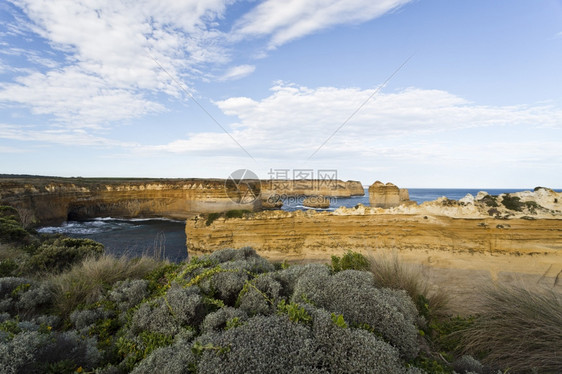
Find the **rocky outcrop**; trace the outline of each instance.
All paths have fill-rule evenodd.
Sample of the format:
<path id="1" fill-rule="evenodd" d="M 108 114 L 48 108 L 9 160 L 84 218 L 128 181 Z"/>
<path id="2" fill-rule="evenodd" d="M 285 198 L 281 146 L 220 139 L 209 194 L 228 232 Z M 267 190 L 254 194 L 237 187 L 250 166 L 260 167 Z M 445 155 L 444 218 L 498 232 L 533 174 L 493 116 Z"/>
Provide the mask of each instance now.
<path id="1" fill-rule="evenodd" d="M 102 179 L 28 177 L 24 178 L 0 178 L 0 204 L 14 206 L 29 225 L 56 224 L 69 219 L 83 219 L 108 216 L 129 218 L 136 217 L 163 217 L 175 219 L 186 219 L 200 213 L 221 212 L 236 209 L 257 211 L 261 209 L 261 199 L 251 198 L 259 193 L 259 183 L 251 183 L 234 186 L 222 180 L 182 179 Z"/>
<path id="2" fill-rule="evenodd" d="M 365 194 L 362 184 L 358 181 L 324 180 L 278 180 L 265 180 L 261 182 L 262 197 L 266 200 L 269 196 L 276 195 L 284 197 L 295 196 L 318 196 L 339 197 L 362 196 Z"/>
<path id="3" fill-rule="evenodd" d="M 303 206 L 307 207 L 314 208 L 326 209 L 330 207 L 330 199 L 323 196 L 312 196 L 314 197 L 309 197 L 304 199 L 303 202 Z"/>
<path id="4" fill-rule="evenodd" d="M 379 181 L 377 181 L 369 187 L 369 196 L 370 206 L 373 207 L 389 208 L 398 206 L 403 203 L 409 201 L 409 194 L 407 189 L 400 189 L 395 185 L 391 183 L 387 183 L 385 184 Z"/>

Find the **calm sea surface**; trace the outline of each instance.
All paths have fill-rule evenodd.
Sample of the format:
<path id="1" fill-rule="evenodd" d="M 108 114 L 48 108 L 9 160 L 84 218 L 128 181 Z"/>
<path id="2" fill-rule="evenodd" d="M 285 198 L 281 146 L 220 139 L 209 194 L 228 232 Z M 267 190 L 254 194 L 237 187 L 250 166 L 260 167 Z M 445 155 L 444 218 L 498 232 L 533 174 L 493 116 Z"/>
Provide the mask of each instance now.
<path id="1" fill-rule="evenodd" d="M 164 257 L 175 262 L 179 262 L 187 258 L 185 226 L 184 222 L 162 219 L 133 219 L 127 220 L 107 217 L 83 221 L 68 221 L 59 226 L 42 227 L 37 231 L 45 233 L 62 233 L 69 236 L 79 238 L 88 238 L 103 243 L 107 253 L 118 255 L 124 254 L 133 257 L 145 254 Z M 433 200 L 442 196 L 457 200 L 469 193 L 475 196 L 479 191 L 484 190 L 493 195 L 521 191 L 525 189 L 409 189 L 410 199 L 420 203 Z M 342 206 L 353 207 L 360 203 L 369 206 L 369 200 L 367 190 L 366 195 L 358 197 L 332 199 L 332 206 L 325 211 L 332 211 Z M 287 199 L 282 210 L 291 211 L 299 209 L 308 209 L 302 206 L 302 198 Z"/>

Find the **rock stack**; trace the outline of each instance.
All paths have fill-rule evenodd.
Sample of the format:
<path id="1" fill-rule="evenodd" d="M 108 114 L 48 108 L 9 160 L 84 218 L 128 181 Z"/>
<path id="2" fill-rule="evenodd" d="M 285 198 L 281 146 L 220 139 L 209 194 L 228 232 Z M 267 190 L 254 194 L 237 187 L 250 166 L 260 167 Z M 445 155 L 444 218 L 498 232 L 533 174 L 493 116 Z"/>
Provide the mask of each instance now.
<path id="1" fill-rule="evenodd" d="M 391 183 L 387 183 L 385 184 L 379 181 L 377 181 L 369 187 L 369 198 L 370 206 L 373 207 L 389 208 L 401 205 L 403 203 L 409 201 L 409 194 L 407 189 L 400 189 L 395 185 Z"/>

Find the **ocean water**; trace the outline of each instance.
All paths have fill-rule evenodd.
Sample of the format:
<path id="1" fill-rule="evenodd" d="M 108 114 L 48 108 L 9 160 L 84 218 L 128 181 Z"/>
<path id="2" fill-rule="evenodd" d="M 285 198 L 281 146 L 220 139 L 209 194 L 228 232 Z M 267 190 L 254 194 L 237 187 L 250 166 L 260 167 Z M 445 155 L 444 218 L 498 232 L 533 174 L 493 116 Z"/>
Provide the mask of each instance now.
<path id="1" fill-rule="evenodd" d="M 145 255 L 168 259 L 174 262 L 181 262 L 187 258 L 185 222 L 165 219 L 122 219 L 106 217 L 83 221 L 68 221 L 59 226 L 40 227 L 38 231 L 42 233 L 61 233 L 74 238 L 88 238 L 104 244 L 106 253 L 113 254 L 118 256 L 125 255 L 131 257 L 137 257 Z"/>
<path id="2" fill-rule="evenodd" d="M 183 221 L 179 221 L 164 219 L 122 219 L 106 217 L 82 221 L 68 221 L 59 226 L 40 227 L 38 231 L 44 233 L 61 233 L 71 237 L 80 238 L 88 238 L 104 244 L 106 253 L 117 255 L 126 255 L 132 257 L 140 256 L 144 254 L 168 259 L 174 262 L 179 262 L 187 259 L 185 225 Z M 434 200 L 442 196 L 457 200 L 469 193 L 475 196 L 479 191 L 484 190 L 491 194 L 495 195 L 520 191 L 525 189 L 409 189 L 410 199 L 419 203 Z M 331 208 L 317 210 L 332 211 L 342 206 L 353 207 L 360 203 L 369 206 L 369 200 L 367 190 L 365 196 L 360 196 L 348 198 L 331 198 Z M 310 209 L 302 205 L 302 198 L 291 198 L 284 201 L 283 211 L 293 211 L 299 209 Z"/>
<path id="3" fill-rule="evenodd" d="M 476 196 L 479 191 L 485 191 L 492 195 L 498 195 L 504 193 L 511 193 L 525 190 L 523 189 L 419 189 L 414 188 L 408 189 L 410 200 L 415 201 L 419 204 L 427 201 L 431 201 L 443 196 L 456 200 L 461 199 L 469 193 Z M 342 206 L 350 208 L 360 204 L 369 206 L 369 201 L 368 190 L 365 189 L 365 196 L 356 196 L 348 198 L 331 198 L 331 204 L 330 208 L 324 209 L 315 209 L 322 211 L 332 211 Z M 295 198 L 288 198 L 284 200 L 284 205 L 281 209 L 288 211 L 292 211 L 300 209 L 312 209 L 302 206 L 303 197 L 297 197 Z"/>

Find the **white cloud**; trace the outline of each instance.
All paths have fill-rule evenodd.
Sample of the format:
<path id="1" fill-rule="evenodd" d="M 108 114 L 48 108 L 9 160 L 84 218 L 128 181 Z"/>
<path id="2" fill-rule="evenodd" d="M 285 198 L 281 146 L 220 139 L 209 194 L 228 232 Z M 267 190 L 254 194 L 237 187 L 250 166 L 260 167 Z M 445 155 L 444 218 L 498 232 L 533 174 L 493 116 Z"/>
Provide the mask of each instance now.
<path id="1" fill-rule="evenodd" d="M 147 113 L 164 109 L 151 97 L 161 92 L 179 97 L 180 91 L 169 75 L 178 80 L 184 80 L 196 73 L 200 74 L 198 68 L 201 64 L 226 62 L 227 58 L 224 48 L 215 41 L 222 36 L 207 26 L 209 22 L 218 17 L 224 12 L 227 0 L 193 0 L 183 1 L 167 0 L 123 1 L 101 0 L 93 2 L 85 0 L 68 2 L 32 0 L 12 0 L 13 4 L 23 10 L 29 20 L 25 21 L 16 16 L 18 23 L 27 22 L 25 26 L 11 27 L 21 33 L 26 32 L 28 36 L 38 35 L 49 43 L 54 51 L 65 56 L 61 67 L 57 67 L 47 55 L 13 49 L 11 53 L 24 53 L 28 60 L 50 70 L 43 73 L 35 72 L 18 76 L 14 82 L 1 84 L 0 89 L 0 101 L 19 104 L 30 107 L 34 113 L 49 113 L 66 125 L 79 126 L 96 124 L 141 116 Z M 159 64 L 167 71 L 162 71 Z"/>
<path id="2" fill-rule="evenodd" d="M 546 106 L 486 106 L 474 104 L 445 91 L 410 88 L 394 93 L 383 93 L 376 96 L 361 109 L 326 145 L 318 154 L 318 158 L 328 157 L 337 158 L 345 154 L 347 159 L 352 159 L 356 156 L 367 157 L 381 153 L 380 145 L 395 141 L 404 137 L 411 138 L 421 134 L 441 133 L 454 130 L 474 128 L 494 128 L 516 126 L 527 126 L 534 129 L 545 128 L 560 128 L 562 121 L 562 109 Z M 288 84 L 280 83 L 273 87 L 271 95 L 259 101 L 244 97 L 236 97 L 215 103 L 225 114 L 238 117 L 240 121 L 231 125 L 233 137 L 255 157 L 294 159 L 305 159 L 317 148 L 371 95 L 372 91 L 353 88 L 344 89 L 331 87 L 310 88 Z M 239 152 L 237 145 L 225 134 L 215 133 L 197 133 L 185 139 L 152 148 L 177 152 Z"/>
<path id="3" fill-rule="evenodd" d="M 70 130 L 61 128 L 57 129 L 56 128 L 46 129 L 41 127 L 31 126 L 19 126 L 0 123 L 0 139 L 12 140 L 30 142 L 47 143 L 70 146 L 86 146 L 109 147 L 116 147 L 133 148 L 138 147 L 138 144 L 117 141 L 102 137 L 92 135 L 82 129 L 76 129 Z"/>
<path id="4" fill-rule="evenodd" d="M 269 44 L 269 48 L 273 49 L 287 42 L 329 27 L 341 24 L 360 23 L 379 17 L 411 1 L 412 0 L 312 0 L 308 1 L 296 0 L 265 0 L 248 13 L 235 25 L 234 32 L 238 37 L 257 36 L 265 36 L 272 35 Z"/>
<path id="5" fill-rule="evenodd" d="M 223 75 L 218 79 L 222 81 L 230 80 L 234 80 L 242 78 L 254 72 L 256 67 L 253 65 L 239 65 L 231 68 Z"/>

